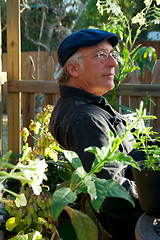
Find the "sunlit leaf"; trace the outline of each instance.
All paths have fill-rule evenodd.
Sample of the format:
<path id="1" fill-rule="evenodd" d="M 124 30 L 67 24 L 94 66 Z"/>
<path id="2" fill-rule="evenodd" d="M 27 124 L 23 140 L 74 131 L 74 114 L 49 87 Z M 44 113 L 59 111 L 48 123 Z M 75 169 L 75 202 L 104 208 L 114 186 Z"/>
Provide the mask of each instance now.
<path id="1" fill-rule="evenodd" d="M 70 188 L 63 188 L 56 190 L 53 195 L 52 200 L 51 211 L 54 219 L 55 221 L 63 210 L 65 206 L 66 206 L 70 203 L 73 203 L 76 199 L 77 198 L 76 194 L 72 192 Z"/>
<path id="2" fill-rule="evenodd" d="M 71 179 L 70 188 L 73 190 L 77 188 L 85 177 L 86 175 L 86 173 L 83 167 L 80 167 L 76 169 L 73 173 Z"/>
<path id="3" fill-rule="evenodd" d="M 107 195 L 108 188 L 107 190 L 108 183 L 107 185 L 107 180 L 103 179 L 95 178 L 94 181 L 88 181 L 88 192 L 90 196 L 91 202 L 91 203 L 93 207 L 96 211 L 99 211 L 99 209 L 102 203 Z"/>
<path id="4" fill-rule="evenodd" d="M 10 231 L 12 231 L 17 225 L 15 221 L 15 217 L 12 217 L 8 219 L 5 225 L 7 230 Z"/>
<path id="5" fill-rule="evenodd" d="M 116 159 L 119 163 L 120 162 L 124 165 L 131 165 L 136 168 L 139 169 L 140 169 L 138 164 L 135 160 L 134 161 L 132 157 L 121 152 L 118 153 L 118 154 L 110 158 L 113 159 L 115 161 Z"/>
<path id="6" fill-rule="evenodd" d="M 66 150 L 63 150 L 63 152 L 68 161 L 69 161 L 74 169 L 77 169 L 78 167 L 82 167 L 82 163 L 78 156 L 75 152 Z"/>

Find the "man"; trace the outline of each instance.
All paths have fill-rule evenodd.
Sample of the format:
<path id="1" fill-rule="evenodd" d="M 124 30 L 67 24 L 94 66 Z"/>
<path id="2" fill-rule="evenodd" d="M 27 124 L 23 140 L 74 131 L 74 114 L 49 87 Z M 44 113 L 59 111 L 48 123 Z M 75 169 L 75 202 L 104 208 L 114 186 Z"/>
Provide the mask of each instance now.
<path id="1" fill-rule="evenodd" d="M 118 54 L 112 49 L 118 44 L 118 37 L 114 34 L 106 31 L 95 29 L 83 29 L 70 35 L 61 42 L 58 51 L 58 59 L 62 69 L 58 77 L 58 81 L 60 89 L 60 97 L 55 106 L 52 115 L 50 123 L 50 131 L 59 144 L 66 149 L 74 151 L 78 154 L 83 164 L 85 170 L 89 172 L 94 158 L 93 154 L 84 151 L 84 149 L 90 146 L 95 146 L 100 147 L 108 145 L 108 127 L 116 137 L 117 132 L 121 136 L 125 130 L 126 123 L 123 117 L 112 108 L 102 95 L 114 87 L 114 80 L 115 68 L 117 64 L 116 58 Z M 102 205 L 101 210 L 103 215 L 100 220 L 104 228 L 110 232 L 114 240 L 122 239 L 127 240 L 135 239 L 134 234 L 135 224 L 137 219 L 134 215 L 138 213 L 139 208 L 134 209 L 130 203 L 123 199 L 117 198 L 106 198 Z M 117 180 L 120 184 L 124 186 L 136 201 L 137 197 L 136 187 L 129 168 L 116 163 L 113 163 L 103 168 L 101 172 L 97 174 L 98 177 L 107 179 L 111 178 Z M 131 132 L 120 146 L 118 150 L 134 157 L 133 145 L 135 141 L 129 142 L 133 137 Z"/>

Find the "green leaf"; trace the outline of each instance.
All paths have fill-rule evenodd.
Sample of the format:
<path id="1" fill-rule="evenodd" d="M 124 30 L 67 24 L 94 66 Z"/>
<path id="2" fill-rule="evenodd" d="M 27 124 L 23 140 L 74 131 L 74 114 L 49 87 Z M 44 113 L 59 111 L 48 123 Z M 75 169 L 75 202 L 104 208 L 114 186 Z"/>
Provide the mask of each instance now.
<path id="1" fill-rule="evenodd" d="M 64 150 L 63 151 L 63 152 L 65 156 L 71 164 L 74 169 L 77 169 L 78 167 L 82 167 L 82 163 L 80 159 L 76 153 L 72 151 Z"/>
<path id="2" fill-rule="evenodd" d="M 19 224 L 16 224 L 15 219 L 15 217 L 12 217 L 8 219 L 5 225 L 7 230 L 10 231 L 11 231 Z"/>
<path id="3" fill-rule="evenodd" d="M 44 239 L 40 233 L 41 232 L 36 231 L 31 233 L 20 235 L 22 234 L 17 233 L 19 234 L 10 239 L 11 240 L 31 240 L 36 239 L 34 240 L 42 239 L 40 240 Z"/>
<path id="4" fill-rule="evenodd" d="M 90 173 L 91 172 L 97 173 L 101 171 L 103 166 L 101 163 L 102 162 L 100 158 L 97 156 L 95 156 L 95 158 L 91 168 L 91 169 Z"/>
<path id="5" fill-rule="evenodd" d="M 104 159 L 107 155 L 109 151 L 109 147 L 108 146 L 104 146 L 100 148 L 99 148 L 95 146 L 91 146 L 87 148 L 86 147 L 85 151 L 91 152 L 97 156 L 101 159 Z"/>
<path id="6" fill-rule="evenodd" d="M 120 162 L 124 165 L 131 165 L 136 168 L 139 169 L 140 169 L 138 164 L 132 157 L 125 154 L 126 153 L 119 152 L 118 154 L 110 158 L 113 159 L 115 161 L 116 159 L 119 163 Z"/>
<path id="7" fill-rule="evenodd" d="M 78 240 L 98 240 L 98 233 L 97 228 L 95 224 L 91 218 L 89 218 L 89 216 L 84 213 L 77 210 L 71 208 L 67 206 L 65 209 L 69 215 L 73 226 L 75 230 L 77 237 Z"/>
<path id="8" fill-rule="evenodd" d="M 134 206 L 134 202 L 132 198 L 126 190 L 125 188 L 115 181 L 111 179 L 110 180 L 102 179 L 96 177 L 91 180 L 90 178 L 86 183 L 85 183 L 88 189 L 88 193 L 90 196 L 91 204 L 95 210 L 96 211 L 98 212 L 103 202 L 106 197 L 114 197 L 123 198 L 131 202 Z"/>
<path id="9" fill-rule="evenodd" d="M 31 240 L 31 237 L 27 236 L 29 235 L 27 234 L 23 235 L 19 235 L 15 236 L 9 240 Z"/>
<path id="10" fill-rule="evenodd" d="M 142 44 L 140 44 L 136 46 L 130 53 L 131 56 L 134 52 L 134 54 L 132 58 L 133 59 L 137 56 L 138 52 L 138 50 Z"/>
<path id="11" fill-rule="evenodd" d="M 146 49 L 146 47 L 144 46 L 142 47 L 140 47 L 138 51 L 139 52 L 138 56 L 140 57 L 138 58 L 141 58 Z"/>
<path id="12" fill-rule="evenodd" d="M 93 172 L 96 173 L 100 171 L 101 171 L 101 170 L 103 166 L 102 162 L 104 158 L 106 158 L 109 152 L 109 144 L 108 146 L 104 146 L 101 148 L 95 147 L 97 146 L 92 146 L 85 149 L 85 151 L 92 152 L 95 156 L 95 158 L 91 168 L 91 171 L 89 172 Z"/>
<path id="13" fill-rule="evenodd" d="M 88 193 L 87 184 L 87 182 L 91 180 L 91 176 L 88 174 L 87 174 L 84 179 L 84 181 L 80 187 L 78 189 L 77 194 L 81 192 L 86 193 Z"/>
<path id="14" fill-rule="evenodd" d="M 73 173 L 71 179 L 70 187 L 73 191 L 77 188 L 79 187 L 86 175 L 86 173 L 83 167 L 80 167 L 76 169 Z"/>
<path id="15" fill-rule="evenodd" d="M 66 206 L 70 203 L 73 203 L 76 199 L 77 198 L 76 194 L 72 192 L 70 188 L 63 188 L 56 190 L 53 195 L 52 200 L 51 211 L 54 219 L 55 221 L 63 210 L 65 206 Z"/>
<path id="16" fill-rule="evenodd" d="M 9 157 L 11 156 L 12 152 L 13 151 L 8 151 L 7 154 L 0 159 L 0 170 L 4 167 L 7 162 L 8 164 Z"/>
<path id="17" fill-rule="evenodd" d="M 123 50 L 124 58 L 124 62 L 125 60 L 127 64 L 128 62 L 130 53 L 129 52 L 129 51 L 126 46 L 124 46 Z"/>
<path id="18" fill-rule="evenodd" d="M 134 201 L 131 196 L 127 191 L 125 188 L 115 181 L 111 179 L 109 180 L 107 180 L 107 197 L 116 197 L 125 199 L 130 202 L 131 202 L 134 207 L 135 205 Z"/>
<path id="19" fill-rule="evenodd" d="M 148 68 L 150 71 L 151 73 L 153 69 L 153 67 L 152 62 L 150 60 L 146 59 L 146 64 Z"/>
<path id="20" fill-rule="evenodd" d="M 102 203 L 106 197 L 107 195 L 108 190 L 107 189 L 107 180 L 103 179 L 96 178 L 92 179 L 95 181 L 88 181 L 86 184 L 88 188 L 88 192 L 90 196 L 91 202 L 92 205 L 94 209 L 98 212 L 100 207 L 101 207 Z"/>

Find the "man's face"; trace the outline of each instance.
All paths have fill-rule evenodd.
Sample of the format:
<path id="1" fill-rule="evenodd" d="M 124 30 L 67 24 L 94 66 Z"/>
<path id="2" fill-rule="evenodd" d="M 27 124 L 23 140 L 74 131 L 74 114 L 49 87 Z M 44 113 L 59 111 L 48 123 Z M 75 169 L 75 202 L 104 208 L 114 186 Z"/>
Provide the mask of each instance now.
<path id="1" fill-rule="evenodd" d="M 93 47 L 85 47 L 80 49 L 79 51 L 81 52 L 83 59 L 84 64 L 84 68 L 82 69 L 79 65 L 77 69 L 78 76 L 76 80 L 76 87 L 78 87 L 82 89 L 97 95 L 102 95 L 113 88 L 114 86 L 114 78 L 115 68 L 117 65 L 117 61 L 110 54 L 107 59 L 103 60 L 99 59 L 97 55 L 99 51 L 103 50 L 108 53 L 114 52 L 113 51 L 113 49 L 111 45 L 108 41 L 105 41 Z"/>

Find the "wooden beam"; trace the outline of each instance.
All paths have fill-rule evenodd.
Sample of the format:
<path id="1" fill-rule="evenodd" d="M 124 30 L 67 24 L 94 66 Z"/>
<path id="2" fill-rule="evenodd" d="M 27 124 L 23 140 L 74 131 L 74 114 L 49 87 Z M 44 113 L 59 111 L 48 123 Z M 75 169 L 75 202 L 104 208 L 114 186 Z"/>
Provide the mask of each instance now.
<path id="1" fill-rule="evenodd" d="M 7 70 L 8 82 L 19 79 L 20 81 L 21 77 L 21 50 L 20 23 L 20 1 L 18 0 L 8 0 L 7 3 L 7 14 L 6 12 L 7 18 Z M 7 101 L 8 107 L 7 105 L 8 113 L 8 150 L 12 150 L 14 152 L 18 154 L 21 152 L 21 139 L 20 135 L 21 125 L 21 97 L 20 93 L 14 92 L 9 92 Z"/>
<path id="2" fill-rule="evenodd" d="M 147 93 L 151 96 L 159 97 L 160 95 L 160 85 L 158 84 L 154 85 L 148 84 L 143 84 L 139 85 L 138 83 L 138 85 L 134 84 L 120 84 L 119 88 L 117 89 L 116 94 L 118 96 L 146 96 L 146 92 Z"/>
<path id="3" fill-rule="evenodd" d="M 2 131 L 3 127 L 2 129 L 3 123 L 3 113 L 2 108 L 3 110 L 2 99 L 2 86 L 0 83 L 0 157 L 2 157 Z M 2 41 L 1 26 L 1 0 L 0 3 L 0 73 L 1 75 L 2 67 Z M 0 79 L 1 81 L 1 77 L 0 75 Z"/>
<path id="4" fill-rule="evenodd" d="M 16 80 L 8 81 L 8 92 L 14 92 L 37 93 L 59 93 L 59 89 L 57 83 L 53 81 L 44 81 L 26 80 L 20 80 L 22 81 Z"/>
<path id="5" fill-rule="evenodd" d="M 13 81 L 9 81 L 8 84 L 8 91 L 11 92 L 21 92 L 40 93 L 59 93 L 59 88 L 57 84 L 57 82 L 52 81 L 42 81 L 28 80 L 22 81 L 24 80 L 18 81 L 19 80 L 15 80 Z M 151 96 L 158 97 L 160 96 L 160 85 L 158 84 L 154 85 L 150 84 L 143 84 L 139 85 L 131 84 L 121 84 L 117 90 L 116 93 L 117 96 L 146 96 L 146 92 L 147 93 Z M 109 95 L 111 93 L 109 92 L 105 94 Z"/>

